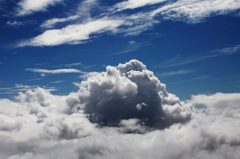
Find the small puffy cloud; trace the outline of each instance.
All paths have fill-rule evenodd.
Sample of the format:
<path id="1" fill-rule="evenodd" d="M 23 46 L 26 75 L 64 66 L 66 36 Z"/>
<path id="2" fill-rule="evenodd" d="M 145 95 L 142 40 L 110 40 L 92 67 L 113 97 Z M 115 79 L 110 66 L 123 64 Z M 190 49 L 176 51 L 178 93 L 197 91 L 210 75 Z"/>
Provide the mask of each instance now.
<path id="1" fill-rule="evenodd" d="M 24 23 L 19 21 L 7 21 L 7 23 L 6 24 L 13 27 L 24 26 Z"/>
<path id="2" fill-rule="evenodd" d="M 32 14 L 35 12 L 37 12 L 42 11 L 42 12 L 46 11 L 49 6 L 52 6 L 58 4 L 56 3 L 61 3 L 64 1 L 60 0 L 43 0 L 39 1 L 33 0 L 22 0 L 18 3 L 17 14 L 19 16 L 23 16 L 27 15 Z"/>

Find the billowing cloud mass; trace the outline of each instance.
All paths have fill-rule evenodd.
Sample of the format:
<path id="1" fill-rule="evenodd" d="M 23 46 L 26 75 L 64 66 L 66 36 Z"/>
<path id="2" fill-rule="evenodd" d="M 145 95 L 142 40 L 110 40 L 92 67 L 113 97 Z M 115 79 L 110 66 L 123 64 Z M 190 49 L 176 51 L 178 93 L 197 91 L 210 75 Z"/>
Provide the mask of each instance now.
<path id="1" fill-rule="evenodd" d="M 18 95 L 14 101 L 6 99 L 0 99 L 0 159 L 50 159 L 54 158 L 63 159 L 67 158 L 72 159 L 110 159 L 131 158 L 144 159 L 148 158 L 155 159 L 161 158 L 170 159 L 198 159 L 202 158 L 225 159 L 238 159 L 240 155 L 240 115 L 240 105 L 239 104 L 240 94 L 225 94 L 221 93 L 210 95 L 200 95 L 192 96 L 191 100 L 185 102 L 181 101 L 178 97 L 166 91 L 166 86 L 155 77 L 153 72 L 149 71 L 144 64 L 136 60 L 132 60 L 124 64 L 119 64 L 117 67 L 107 66 L 106 71 L 99 73 L 90 73 L 87 79 L 78 84 L 80 88 L 78 92 L 73 92 L 66 96 L 53 95 L 48 91 L 42 88 L 32 89 Z M 204 105 L 204 109 L 196 109 L 194 105 Z"/>

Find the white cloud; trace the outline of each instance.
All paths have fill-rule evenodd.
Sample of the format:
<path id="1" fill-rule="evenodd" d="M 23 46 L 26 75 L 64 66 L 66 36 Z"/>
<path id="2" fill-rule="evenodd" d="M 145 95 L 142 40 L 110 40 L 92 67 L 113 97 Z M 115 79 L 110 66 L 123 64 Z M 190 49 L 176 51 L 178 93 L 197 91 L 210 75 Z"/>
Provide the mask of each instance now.
<path id="1" fill-rule="evenodd" d="M 29 68 L 27 69 L 26 70 L 26 71 L 37 72 L 37 73 L 50 74 L 54 74 L 69 73 L 82 73 L 82 71 L 75 69 L 59 69 L 53 70 L 41 69 L 37 69 Z"/>
<path id="2" fill-rule="evenodd" d="M 240 2 L 236 0 L 200 0 L 202 1 L 196 0 L 190 0 L 192 1 L 186 0 L 179 0 L 175 2 L 167 4 L 164 6 L 154 11 L 153 10 L 152 16 L 159 15 L 161 15 L 163 19 L 168 19 L 180 21 L 183 21 L 191 23 L 197 23 L 208 17 L 216 15 L 222 15 L 227 14 L 235 10 L 236 10 L 240 9 Z"/>
<path id="3" fill-rule="evenodd" d="M 0 94 L 17 94 L 19 92 L 24 92 L 30 90 L 36 89 L 36 88 L 40 86 L 38 85 L 27 85 L 19 84 L 15 84 L 15 86 L 14 87 L 10 87 L 0 88 Z M 44 87 L 45 90 L 51 91 L 55 91 L 58 90 L 54 87 Z"/>
<path id="4" fill-rule="evenodd" d="M 7 21 L 7 23 L 6 24 L 13 27 L 24 26 L 24 23 L 19 21 Z"/>
<path id="5" fill-rule="evenodd" d="M 91 10 L 97 7 L 99 7 L 98 2 L 98 0 L 83 0 L 78 6 L 78 8 L 76 14 L 81 17 L 82 20 L 87 20 L 92 18 L 91 14 Z"/>
<path id="6" fill-rule="evenodd" d="M 52 6 L 58 4 L 56 3 L 61 3 L 64 1 L 60 0 L 42 0 L 38 1 L 34 0 L 21 0 L 18 4 L 19 7 L 17 9 L 17 15 L 19 16 L 23 16 L 31 14 L 35 12 L 37 12 L 42 11 L 42 12 L 46 11 L 49 6 Z"/>
<path id="7" fill-rule="evenodd" d="M 72 63 L 70 64 L 60 65 L 66 67 L 78 66 L 82 66 L 82 63 Z"/>
<path id="8" fill-rule="evenodd" d="M 119 51 L 119 52 L 113 54 L 113 55 L 122 54 L 135 51 L 139 49 L 141 47 L 145 45 L 142 43 L 143 44 L 139 43 L 138 43 L 134 41 L 130 41 L 129 40 L 128 45 L 123 51 Z"/>
<path id="9" fill-rule="evenodd" d="M 198 159 L 202 158 L 223 159 L 238 159 L 240 155 L 240 110 L 240 97 L 239 93 L 229 94 L 219 93 L 212 95 L 198 95 L 194 96 L 187 103 L 183 102 L 176 96 L 166 91 L 166 86 L 159 81 L 151 71 L 147 70 L 146 66 L 137 60 L 132 60 L 124 64 L 120 64 L 116 67 L 108 66 L 106 72 L 98 73 L 94 73 L 79 85 L 80 91 L 71 93 L 66 96 L 57 96 L 42 88 L 38 88 L 21 93 L 17 96 L 15 101 L 0 98 L 0 159 L 38 159 L 42 158 L 47 159 L 57 158 L 62 159 L 74 159 L 79 158 L 86 159 L 105 159 L 136 158 L 140 159 L 153 158 L 180 159 Z M 114 112 L 121 115 L 119 123 L 115 126 L 110 123 L 104 126 L 99 123 L 94 124 L 89 121 L 90 117 L 87 113 L 93 111 L 99 115 L 104 115 L 108 116 L 108 120 L 115 121 L 109 115 Z M 144 123 L 156 113 L 157 107 L 162 109 L 164 113 L 159 116 L 171 119 L 171 124 L 166 127 L 162 125 L 162 129 L 156 129 L 155 124 Z M 191 104 L 202 104 L 206 105 L 206 109 L 201 110 L 193 108 Z M 165 121 L 161 118 L 158 124 L 163 124 Z M 22 85 L 17 85 L 17 87 L 25 87 Z M 138 111 L 143 114 L 137 114 Z M 148 117 L 143 120 L 142 117 Z"/>
<path id="10" fill-rule="evenodd" d="M 167 1 L 165 0 L 126 0 L 128 1 L 124 1 L 119 3 L 114 6 L 115 9 L 116 7 L 117 11 L 119 11 L 127 9 L 133 9 L 145 6 L 150 5 L 161 3 Z"/>
<path id="11" fill-rule="evenodd" d="M 174 58 L 160 65 L 157 66 L 159 67 L 171 67 L 183 65 L 189 64 L 195 62 L 206 59 L 211 58 L 227 55 L 232 55 L 238 53 L 239 53 L 240 49 L 240 45 L 236 45 L 231 47 L 226 48 L 218 49 L 210 51 L 208 54 L 198 55 L 190 57 L 182 57 L 179 55 L 178 55 Z"/>
<path id="12" fill-rule="evenodd" d="M 102 19 L 90 21 L 84 24 L 80 24 L 70 25 L 61 29 L 57 29 L 49 30 L 45 31 L 43 34 L 39 35 L 36 37 L 26 41 L 20 42 L 22 43 L 18 44 L 19 47 L 26 46 L 50 46 L 64 44 L 74 44 L 83 43 L 87 40 L 89 40 L 91 35 L 94 34 L 98 34 L 103 32 L 110 31 L 114 32 L 114 30 L 123 23 L 121 20 L 116 20 L 106 19 L 104 18 Z"/>
<path id="13" fill-rule="evenodd" d="M 151 29 L 155 25 L 164 20 L 183 21 L 189 23 L 198 23 L 209 17 L 219 15 L 227 14 L 240 9 L 240 2 L 233 0 L 201 0 L 203 1 L 195 0 L 181 0 L 168 2 L 165 0 L 140 0 L 142 1 L 133 0 L 123 1 L 112 6 L 107 9 L 99 5 L 97 0 L 85 0 L 80 3 L 76 13 L 66 18 L 55 18 L 45 21 L 40 27 L 53 28 L 58 23 L 68 22 L 72 21 L 71 25 L 68 24 L 64 27 L 60 29 L 54 29 L 48 30 L 37 36 L 31 39 L 23 41 L 17 44 L 19 47 L 30 46 L 51 46 L 65 44 L 78 44 L 87 42 L 92 39 L 94 34 L 100 35 L 99 34 L 107 32 L 112 32 L 127 36 L 136 36 L 147 30 Z M 23 6 L 28 3 L 33 3 L 32 7 L 26 7 L 26 9 L 22 9 L 20 15 L 29 14 L 35 11 L 45 10 L 50 5 L 62 2 L 61 0 L 46 0 L 38 2 L 26 0 L 19 3 Z M 119 11 L 127 9 L 132 9 L 151 5 L 155 5 L 155 7 L 149 7 L 145 11 L 141 10 L 134 13 L 123 13 Z M 101 8 L 101 15 L 92 15 L 91 12 L 93 8 L 97 7 L 97 6 Z M 35 7 L 40 9 L 31 9 Z M 77 22 L 73 21 L 79 19 Z"/>
<path id="14" fill-rule="evenodd" d="M 222 115 L 228 117 L 234 117 L 239 118 L 240 116 L 240 94 L 238 93 L 228 93 L 224 94 L 222 93 L 219 93 L 211 95 L 206 95 L 204 94 L 200 95 L 192 96 L 192 98 L 189 102 L 189 103 L 197 105 L 202 105 L 207 106 L 207 107 L 206 111 L 211 114 L 216 115 Z"/>
<path id="15" fill-rule="evenodd" d="M 59 83 L 63 83 L 65 81 L 55 81 L 53 82 L 49 82 L 51 83 L 58 84 Z"/>
<path id="16" fill-rule="evenodd" d="M 156 24 L 161 22 L 159 20 L 155 20 L 150 14 L 152 13 L 150 12 L 140 12 L 138 13 L 123 17 L 120 19 L 124 19 L 124 23 L 123 27 L 118 30 L 118 33 L 123 33 L 127 36 L 133 36 L 138 35 L 144 31 L 145 31 L 153 27 Z"/>
<path id="17" fill-rule="evenodd" d="M 46 21 L 42 24 L 41 25 L 40 27 L 45 28 L 53 28 L 57 23 L 61 23 L 70 21 L 75 20 L 80 17 L 77 15 L 74 16 L 72 16 L 65 18 L 56 18 L 50 19 Z"/>
<path id="18" fill-rule="evenodd" d="M 88 79 L 80 84 L 79 98 L 81 103 L 85 105 L 84 112 L 90 115 L 90 121 L 97 122 L 101 122 L 105 124 L 113 123 L 118 124 L 120 119 L 128 119 L 137 117 L 146 123 L 158 127 L 165 127 L 173 122 L 180 122 L 188 120 L 191 115 L 189 108 L 190 107 L 182 109 L 183 104 L 178 101 L 180 100 L 175 100 L 175 97 L 166 92 L 165 85 L 160 82 L 151 71 L 147 70 L 145 65 L 136 60 L 132 60 L 125 64 L 119 64 L 117 68 L 108 66 L 106 72 L 92 74 Z M 165 114 L 165 109 L 163 109 L 164 104 L 171 108 L 176 114 L 172 117 L 170 113 Z"/>
<path id="19" fill-rule="evenodd" d="M 240 44 L 237 45 L 232 47 L 222 48 L 224 49 L 217 49 L 210 52 L 214 53 L 221 53 L 223 55 L 230 55 L 240 52 Z"/>
<path id="20" fill-rule="evenodd" d="M 171 76 L 185 74 L 191 73 L 196 71 L 194 70 L 178 70 L 180 71 L 166 72 L 159 74 L 161 76 Z"/>

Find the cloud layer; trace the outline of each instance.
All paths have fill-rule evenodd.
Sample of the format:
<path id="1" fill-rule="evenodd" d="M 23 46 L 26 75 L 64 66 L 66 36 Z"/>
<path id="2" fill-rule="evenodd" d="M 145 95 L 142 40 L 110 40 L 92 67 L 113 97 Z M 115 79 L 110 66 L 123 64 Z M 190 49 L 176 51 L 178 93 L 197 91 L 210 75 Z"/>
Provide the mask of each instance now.
<path id="1" fill-rule="evenodd" d="M 14 101 L 6 99 L 0 99 L 0 159 L 46 159 L 57 158 L 62 159 L 66 158 L 73 159 L 102 159 L 139 158 L 137 159 L 155 158 L 178 159 L 198 159 L 202 158 L 225 159 L 238 159 L 240 154 L 240 130 L 239 126 L 240 108 L 239 102 L 240 94 L 225 94 L 221 93 L 210 95 L 198 95 L 192 96 L 192 99 L 186 102 L 181 101 L 178 97 L 166 91 L 166 86 L 159 81 L 152 72 L 148 70 L 144 64 L 136 60 L 132 60 L 124 64 L 119 64 L 117 67 L 107 66 L 106 72 L 96 73 L 90 73 L 87 79 L 78 84 L 80 88 L 78 92 L 73 92 L 66 96 L 53 95 L 48 91 L 42 88 L 32 89 L 18 95 Z M 204 105 L 204 109 L 196 109 L 194 105 Z"/>
<path id="2" fill-rule="evenodd" d="M 133 36 L 138 35 L 145 31 L 150 29 L 164 20 L 181 21 L 188 23 L 198 23 L 202 22 L 207 18 L 218 15 L 223 15 L 233 13 L 240 9 L 240 2 L 235 0 L 230 0 L 226 1 L 222 0 L 190 0 L 192 1 L 184 0 L 178 0 L 169 2 L 165 0 L 144 0 L 140 1 L 134 0 L 123 1 L 111 6 L 102 6 L 95 0 L 87 0 L 80 2 L 76 13 L 64 18 L 54 18 L 46 20 L 39 27 L 48 29 L 39 35 L 27 40 L 24 40 L 18 43 L 17 47 L 30 46 L 49 46 L 65 44 L 75 44 L 84 43 L 94 38 L 94 35 L 100 35 L 105 33 L 109 33 L 122 36 Z M 39 2 L 29 0 L 26 0 L 19 2 L 21 8 L 18 14 L 23 15 L 30 14 L 37 11 L 44 11 L 48 6 L 63 2 L 60 0 L 47 0 Z M 96 15 L 91 12 L 95 9 L 98 8 L 100 13 Z M 63 23 L 62 27 L 54 28 L 57 23 Z M 126 12 L 126 10 L 131 10 L 130 12 Z M 70 24 L 65 23 L 71 21 Z"/>

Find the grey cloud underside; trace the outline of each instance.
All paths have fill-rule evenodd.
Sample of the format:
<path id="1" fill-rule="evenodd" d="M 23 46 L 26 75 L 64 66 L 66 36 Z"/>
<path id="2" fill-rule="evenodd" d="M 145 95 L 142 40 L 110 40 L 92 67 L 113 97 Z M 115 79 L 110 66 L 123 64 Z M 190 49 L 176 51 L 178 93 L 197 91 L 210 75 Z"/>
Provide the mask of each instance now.
<path id="1" fill-rule="evenodd" d="M 212 95 L 199 95 L 193 96 L 191 100 L 183 102 L 176 96 L 166 91 L 166 86 L 159 81 L 151 71 L 147 70 L 146 66 L 137 60 L 132 60 L 124 64 L 120 64 L 116 67 L 108 66 L 106 72 L 96 73 L 90 73 L 87 79 L 78 85 L 80 88 L 78 92 L 73 92 L 66 96 L 57 96 L 42 88 L 37 88 L 18 95 L 15 101 L 4 99 L 0 99 L 0 159 L 50 159 L 54 158 L 63 159 L 67 158 L 72 159 L 121 159 L 119 158 L 154 159 L 162 158 L 169 159 L 238 159 L 240 155 L 240 118 L 240 106 L 239 104 L 240 94 L 226 94 L 220 93 Z M 196 109 L 193 105 L 205 105 L 205 109 Z M 105 123 L 104 127 L 101 123 Z"/>

